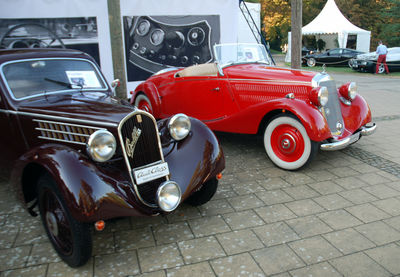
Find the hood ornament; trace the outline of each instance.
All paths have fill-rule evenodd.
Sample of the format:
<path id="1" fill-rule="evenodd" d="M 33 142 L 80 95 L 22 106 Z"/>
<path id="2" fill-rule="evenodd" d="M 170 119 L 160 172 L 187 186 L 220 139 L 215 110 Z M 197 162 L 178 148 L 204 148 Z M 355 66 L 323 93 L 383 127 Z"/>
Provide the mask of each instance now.
<path id="1" fill-rule="evenodd" d="M 322 67 L 322 72 L 320 73 L 325 74 L 327 73 L 326 70 L 326 64 L 323 64 Z"/>
<path id="2" fill-rule="evenodd" d="M 132 131 L 132 139 L 126 138 L 126 141 L 125 146 L 128 157 L 133 158 L 133 154 L 135 149 L 135 147 L 142 131 L 138 127 L 137 129 L 136 125 Z"/>

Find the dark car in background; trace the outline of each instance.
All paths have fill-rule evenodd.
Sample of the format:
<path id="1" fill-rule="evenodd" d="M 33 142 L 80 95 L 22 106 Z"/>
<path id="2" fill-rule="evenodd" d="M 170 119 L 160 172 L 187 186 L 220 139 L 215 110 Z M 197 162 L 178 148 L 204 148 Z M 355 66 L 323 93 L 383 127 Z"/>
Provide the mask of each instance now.
<path id="1" fill-rule="evenodd" d="M 376 65 L 378 57 L 375 51 L 369 53 L 357 55 L 352 61 L 351 65 L 352 69 L 362 72 L 366 72 L 375 73 L 376 71 Z M 388 54 L 387 52 L 386 62 L 388 66 L 389 72 L 394 71 L 400 71 L 400 47 L 395 47 L 391 48 L 388 48 Z M 384 65 L 381 63 L 378 69 L 378 73 L 385 73 Z"/>
<path id="2" fill-rule="evenodd" d="M 302 64 L 307 66 L 312 67 L 316 65 L 321 65 L 325 64 L 327 66 L 351 66 L 351 60 L 359 54 L 364 53 L 353 49 L 341 48 L 335 48 L 326 51 L 322 53 L 316 53 L 308 54 L 302 57 Z"/>
<path id="3" fill-rule="evenodd" d="M 3 132 L 0 138 L 1 155 L 0 167 L 10 174 L 10 183 L 31 215 L 40 215 L 48 237 L 58 254 L 69 266 L 76 267 L 82 265 L 91 257 L 92 245 L 90 224 L 94 223 L 96 230 L 102 230 L 107 219 L 126 216 L 153 216 L 172 212 L 183 201 L 193 205 L 205 204 L 215 193 L 225 164 L 224 155 L 214 134 L 200 121 L 182 114 L 177 114 L 157 122 L 151 114 L 136 108 L 112 96 L 112 90 L 92 58 L 78 50 L 56 49 L 0 50 L 0 126 Z"/>

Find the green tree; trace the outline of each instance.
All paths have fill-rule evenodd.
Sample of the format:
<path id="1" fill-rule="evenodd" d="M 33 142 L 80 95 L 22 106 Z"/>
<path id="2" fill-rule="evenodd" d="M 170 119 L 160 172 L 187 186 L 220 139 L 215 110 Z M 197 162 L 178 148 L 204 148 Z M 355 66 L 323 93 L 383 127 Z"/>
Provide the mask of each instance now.
<path id="1" fill-rule="evenodd" d="M 400 0 L 388 0 L 389 6 L 381 12 L 381 14 L 383 21 L 381 25 L 382 31 L 380 39 L 386 42 L 389 47 L 400 46 Z"/>

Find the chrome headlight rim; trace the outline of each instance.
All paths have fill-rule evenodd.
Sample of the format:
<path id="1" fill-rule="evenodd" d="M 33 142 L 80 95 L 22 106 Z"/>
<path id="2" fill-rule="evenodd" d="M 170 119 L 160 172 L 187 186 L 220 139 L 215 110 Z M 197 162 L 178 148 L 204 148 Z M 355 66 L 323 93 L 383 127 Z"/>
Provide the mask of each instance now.
<path id="1" fill-rule="evenodd" d="M 170 180 L 162 183 L 159 187 L 157 191 L 157 202 L 159 206 L 162 210 L 166 212 L 170 212 L 176 209 L 180 203 L 182 195 L 179 185 L 175 182 Z"/>
<path id="2" fill-rule="evenodd" d="M 106 162 L 114 156 L 117 146 L 116 140 L 113 134 L 107 130 L 101 129 L 96 131 L 90 135 L 86 145 L 86 150 L 89 155 L 94 161 L 101 162 Z M 103 147 L 107 147 L 106 152 L 105 150 L 103 154 Z"/>
<path id="3" fill-rule="evenodd" d="M 170 135 L 174 140 L 178 141 L 182 140 L 187 137 L 191 130 L 191 123 L 190 118 L 186 115 L 182 113 L 178 113 L 171 117 L 168 123 L 168 128 Z"/>
<path id="4" fill-rule="evenodd" d="M 329 92 L 327 88 L 328 87 L 323 86 L 319 88 L 318 95 L 318 99 L 319 105 L 323 107 L 327 105 L 329 98 Z"/>
<path id="5" fill-rule="evenodd" d="M 348 99 L 352 101 L 353 100 L 356 98 L 357 94 L 357 89 L 358 91 L 357 84 L 355 82 L 351 82 L 348 87 Z"/>

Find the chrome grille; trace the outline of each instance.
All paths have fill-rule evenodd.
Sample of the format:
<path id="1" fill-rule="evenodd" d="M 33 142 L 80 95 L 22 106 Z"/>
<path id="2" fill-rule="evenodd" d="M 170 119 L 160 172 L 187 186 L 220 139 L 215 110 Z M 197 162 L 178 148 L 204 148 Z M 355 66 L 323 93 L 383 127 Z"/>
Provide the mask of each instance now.
<path id="1" fill-rule="evenodd" d="M 38 125 L 35 129 L 40 132 L 39 138 L 49 140 L 85 145 L 90 135 L 96 131 L 103 128 L 99 128 L 88 126 L 74 124 L 43 120 L 34 119 L 33 121 L 38 123 Z"/>
<path id="2" fill-rule="evenodd" d="M 162 152 L 160 148 L 158 132 L 157 126 L 155 120 L 147 114 L 139 112 L 137 112 L 130 115 L 122 121 L 119 127 L 119 133 L 124 155 L 129 169 L 132 175 L 132 170 L 162 161 L 163 161 Z M 157 189 L 161 183 L 168 179 L 164 177 L 139 185 L 135 185 L 136 190 L 140 197 L 146 204 L 155 205 L 156 195 Z M 133 149 L 133 155 L 128 155 L 131 150 L 127 148 Z M 132 141 L 135 141 L 134 145 L 132 146 Z M 126 146 L 130 144 L 131 146 Z M 134 182 L 133 177 L 132 180 Z"/>
<path id="3" fill-rule="evenodd" d="M 319 86 L 326 86 L 329 92 L 329 99 L 327 104 L 323 109 L 323 113 L 328 123 L 332 135 L 339 135 L 341 134 L 343 130 L 344 122 L 342 116 L 339 100 L 337 92 L 336 85 L 334 80 L 327 80 L 329 81 L 324 81 L 320 82 Z M 336 124 L 340 123 L 342 127 L 342 129 L 338 130 Z"/>

